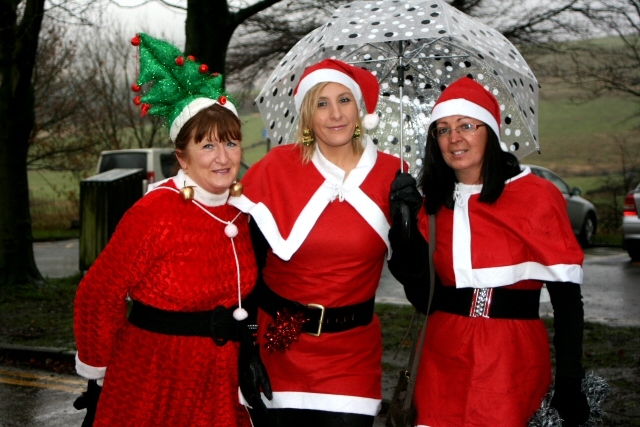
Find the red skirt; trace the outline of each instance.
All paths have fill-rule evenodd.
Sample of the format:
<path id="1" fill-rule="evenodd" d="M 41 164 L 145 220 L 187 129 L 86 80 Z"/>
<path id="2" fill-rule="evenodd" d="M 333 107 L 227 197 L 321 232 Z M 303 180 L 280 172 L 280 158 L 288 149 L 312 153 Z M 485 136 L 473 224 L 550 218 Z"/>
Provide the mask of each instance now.
<path id="1" fill-rule="evenodd" d="M 415 389 L 414 400 L 417 410 L 417 425 L 433 427 L 496 427 L 525 427 L 527 421 L 540 406 L 551 382 L 551 366 L 547 331 L 541 320 L 524 320 L 475 318 L 437 312 L 430 316 Z"/>

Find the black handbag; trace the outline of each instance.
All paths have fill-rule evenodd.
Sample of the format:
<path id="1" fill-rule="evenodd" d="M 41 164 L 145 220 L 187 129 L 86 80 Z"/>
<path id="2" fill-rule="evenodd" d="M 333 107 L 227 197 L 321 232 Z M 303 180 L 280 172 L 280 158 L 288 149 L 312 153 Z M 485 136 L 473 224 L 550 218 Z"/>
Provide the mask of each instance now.
<path id="1" fill-rule="evenodd" d="M 407 368 L 400 371 L 398 382 L 395 388 L 388 412 L 385 425 L 388 427 L 412 427 L 414 424 L 416 413 L 415 407 L 413 403 L 413 393 L 415 388 L 415 384 L 425 338 L 428 319 L 428 314 L 420 331 L 419 340 L 414 336 L 411 352 Z M 435 269 L 433 263 L 433 255 L 435 248 L 435 215 L 429 215 L 429 222 L 430 236 L 429 249 L 430 287 L 429 298 L 427 308 L 427 313 L 429 313 L 434 291 L 435 283 Z M 417 310 L 414 315 L 417 319 L 420 313 Z"/>

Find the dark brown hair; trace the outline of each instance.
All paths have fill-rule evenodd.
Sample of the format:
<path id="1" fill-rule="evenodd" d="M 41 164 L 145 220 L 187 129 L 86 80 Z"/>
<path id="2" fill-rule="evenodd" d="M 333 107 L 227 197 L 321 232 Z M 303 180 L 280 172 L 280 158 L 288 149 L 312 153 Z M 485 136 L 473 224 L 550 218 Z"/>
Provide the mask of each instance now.
<path id="1" fill-rule="evenodd" d="M 214 104 L 209 107 L 205 108 L 190 118 L 180 130 L 174 143 L 176 151 L 176 156 L 183 156 L 187 146 L 191 139 L 197 144 L 206 138 L 213 140 L 214 139 L 221 141 L 232 140 L 241 142 L 242 138 L 241 123 L 239 118 L 230 110 L 218 104 Z"/>

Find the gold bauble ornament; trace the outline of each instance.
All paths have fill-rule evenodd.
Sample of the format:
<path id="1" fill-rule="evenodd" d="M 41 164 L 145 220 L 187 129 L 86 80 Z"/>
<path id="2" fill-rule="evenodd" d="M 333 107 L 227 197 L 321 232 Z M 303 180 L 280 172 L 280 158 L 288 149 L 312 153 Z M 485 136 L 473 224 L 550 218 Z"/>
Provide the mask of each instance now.
<path id="1" fill-rule="evenodd" d="M 194 194 L 195 194 L 193 186 L 184 186 L 180 191 L 181 196 L 182 194 L 183 199 L 187 201 L 195 199 L 194 198 Z"/>
<path id="2" fill-rule="evenodd" d="M 231 196 L 238 197 L 242 195 L 243 191 L 243 184 L 239 182 L 235 182 L 230 186 L 229 193 Z"/>

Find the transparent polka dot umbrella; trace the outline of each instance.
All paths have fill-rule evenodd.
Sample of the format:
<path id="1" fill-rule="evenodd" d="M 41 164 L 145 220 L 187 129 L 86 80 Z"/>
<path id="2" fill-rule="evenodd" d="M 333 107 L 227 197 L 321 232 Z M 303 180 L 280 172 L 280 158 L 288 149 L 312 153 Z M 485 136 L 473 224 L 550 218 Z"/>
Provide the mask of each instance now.
<path id="1" fill-rule="evenodd" d="M 501 139 L 519 159 L 538 149 L 538 82 L 518 50 L 497 31 L 439 0 L 417 0 L 401 1 L 385 0 L 381 1 L 358 1 L 340 7 L 325 24 L 304 37 L 281 60 L 256 99 L 272 143 L 285 144 L 295 141 L 297 122 L 293 91 L 304 69 L 324 58 L 334 58 L 370 70 L 377 76 L 381 86 L 380 99 L 376 110 L 381 119 L 378 127 L 369 132 L 380 150 L 396 155 L 409 162 L 412 174 L 417 174 L 422 164 L 431 109 L 444 88 L 462 76 L 471 76 L 494 94 L 500 103 L 502 124 Z"/>

